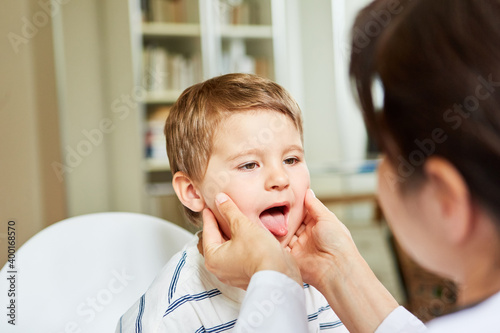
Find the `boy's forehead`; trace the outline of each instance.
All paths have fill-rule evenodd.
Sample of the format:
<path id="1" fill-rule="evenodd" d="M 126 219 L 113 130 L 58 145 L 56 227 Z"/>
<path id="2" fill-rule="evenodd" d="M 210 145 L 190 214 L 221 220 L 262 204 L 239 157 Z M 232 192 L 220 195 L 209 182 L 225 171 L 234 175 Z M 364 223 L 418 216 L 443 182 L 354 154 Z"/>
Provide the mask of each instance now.
<path id="1" fill-rule="evenodd" d="M 226 133 L 228 129 L 236 128 L 243 131 L 250 130 L 271 131 L 274 133 L 282 132 L 286 130 L 297 130 L 296 126 L 290 117 L 278 111 L 262 109 L 257 109 L 253 110 L 250 110 L 235 112 L 229 115 L 222 120 L 218 129 L 217 128 L 218 133 Z"/>
<path id="2" fill-rule="evenodd" d="M 220 122 L 215 134 L 213 144 L 213 152 L 229 147 L 236 147 L 239 149 L 247 149 L 278 142 L 279 141 L 288 142 L 292 144 L 300 143 L 302 146 L 301 136 L 294 122 L 286 115 L 278 111 L 266 110 L 257 109 L 239 112 L 230 115 Z"/>

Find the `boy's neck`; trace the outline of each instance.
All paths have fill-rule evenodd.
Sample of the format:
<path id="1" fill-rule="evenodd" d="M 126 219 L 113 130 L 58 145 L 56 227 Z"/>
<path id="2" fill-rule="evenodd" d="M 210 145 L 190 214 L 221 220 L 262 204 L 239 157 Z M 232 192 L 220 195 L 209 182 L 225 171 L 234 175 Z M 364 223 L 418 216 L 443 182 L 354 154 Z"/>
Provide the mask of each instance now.
<path id="1" fill-rule="evenodd" d="M 197 245 L 199 252 L 202 256 L 204 255 L 203 246 L 203 240 L 202 235 L 203 235 L 200 231 L 199 236 L 199 241 Z"/>

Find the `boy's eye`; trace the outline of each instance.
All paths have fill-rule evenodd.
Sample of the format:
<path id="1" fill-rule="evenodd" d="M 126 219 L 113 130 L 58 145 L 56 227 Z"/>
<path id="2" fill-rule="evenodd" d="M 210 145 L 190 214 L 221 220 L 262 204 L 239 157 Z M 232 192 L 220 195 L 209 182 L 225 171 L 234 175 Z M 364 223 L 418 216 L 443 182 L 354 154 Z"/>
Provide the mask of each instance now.
<path id="1" fill-rule="evenodd" d="M 253 170 L 258 166 L 257 163 L 253 162 L 250 162 L 239 166 L 238 168 L 242 170 Z"/>
<path id="2" fill-rule="evenodd" d="M 282 162 L 284 163 L 282 164 L 291 165 L 295 164 L 299 162 L 299 159 L 295 157 L 291 157 L 286 159 Z"/>

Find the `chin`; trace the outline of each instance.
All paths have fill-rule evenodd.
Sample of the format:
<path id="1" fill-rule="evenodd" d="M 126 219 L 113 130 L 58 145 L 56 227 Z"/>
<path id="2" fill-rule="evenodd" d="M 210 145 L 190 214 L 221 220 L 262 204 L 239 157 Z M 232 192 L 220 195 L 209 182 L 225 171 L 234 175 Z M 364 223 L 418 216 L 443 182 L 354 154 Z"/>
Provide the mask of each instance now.
<path id="1" fill-rule="evenodd" d="M 281 245 L 283 247 L 289 246 L 288 245 L 290 241 L 291 237 L 291 235 L 289 238 L 289 234 L 285 235 L 287 236 L 280 237 L 276 237 L 276 238 Z"/>

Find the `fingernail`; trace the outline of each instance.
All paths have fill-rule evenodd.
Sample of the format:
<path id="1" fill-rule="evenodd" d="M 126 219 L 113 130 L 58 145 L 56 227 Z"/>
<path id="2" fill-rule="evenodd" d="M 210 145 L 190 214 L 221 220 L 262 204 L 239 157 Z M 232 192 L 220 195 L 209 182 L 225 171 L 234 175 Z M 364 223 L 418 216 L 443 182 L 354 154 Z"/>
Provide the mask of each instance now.
<path id="1" fill-rule="evenodd" d="M 218 193 L 215 198 L 216 202 L 219 204 L 221 204 L 227 201 L 228 200 L 228 196 L 226 194 L 222 193 Z"/>
<path id="2" fill-rule="evenodd" d="M 311 189 L 309 189 L 309 190 L 314 197 L 316 197 L 316 196 L 313 190 Z"/>

